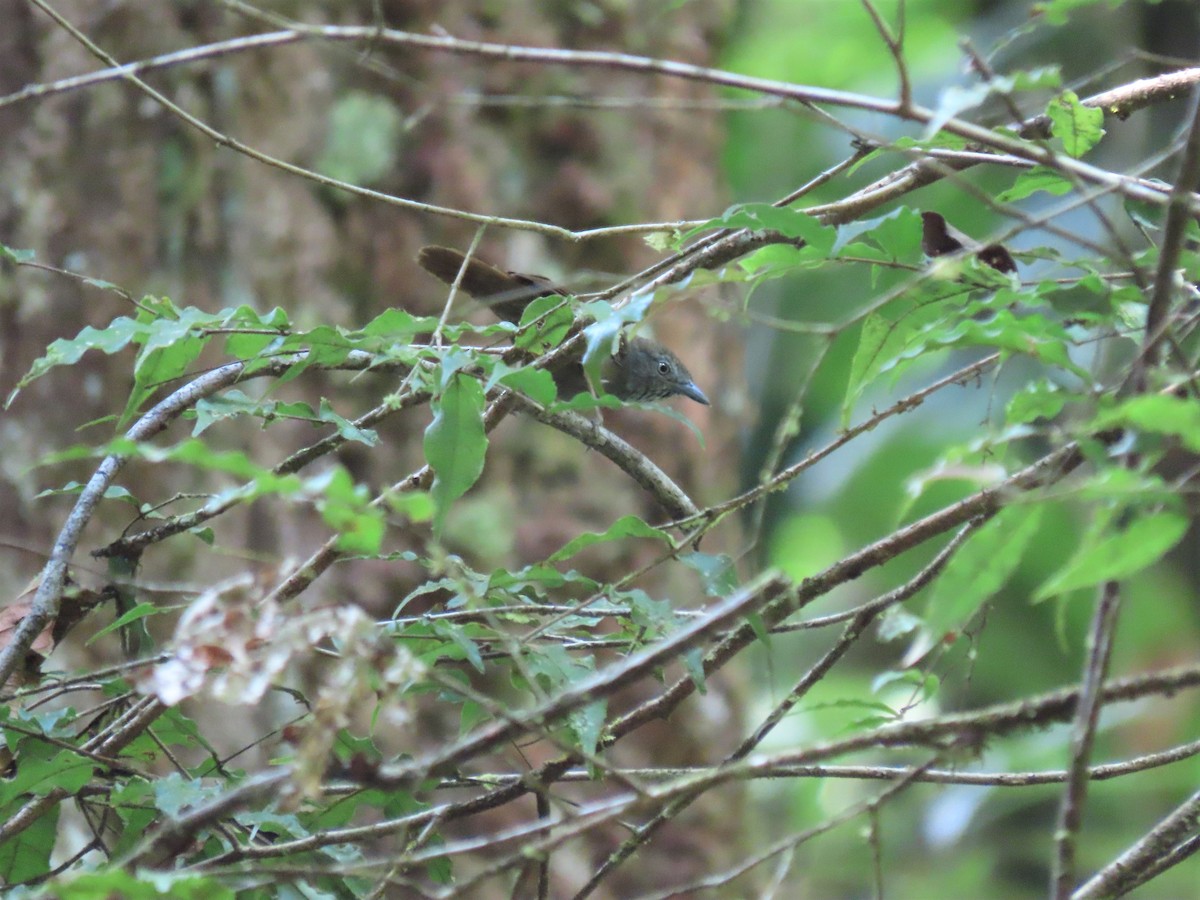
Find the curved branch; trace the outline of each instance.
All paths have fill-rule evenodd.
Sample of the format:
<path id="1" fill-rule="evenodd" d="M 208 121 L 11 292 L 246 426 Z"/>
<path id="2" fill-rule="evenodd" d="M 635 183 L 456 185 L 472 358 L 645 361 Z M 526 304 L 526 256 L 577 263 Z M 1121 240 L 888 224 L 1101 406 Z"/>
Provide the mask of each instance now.
<path id="1" fill-rule="evenodd" d="M 114 478 L 128 460 L 128 456 L 114 454 L 105 458 L 83 489 L 58 536 L 40 576 L 38 587 L 30 610 L 0 654 L 0 685 L 5 684 L 38 635 L 58 614 L 69 561 L 76 549 L 82 532 Z M 209 372 L 167 397 L 143 416 L 126 432 L 125 437 L 134 441 L 144 441 L 163 431 L 175 418 L 199 400 L 235 383 L 245 369 L 241 363 L 234 363 Z"/>

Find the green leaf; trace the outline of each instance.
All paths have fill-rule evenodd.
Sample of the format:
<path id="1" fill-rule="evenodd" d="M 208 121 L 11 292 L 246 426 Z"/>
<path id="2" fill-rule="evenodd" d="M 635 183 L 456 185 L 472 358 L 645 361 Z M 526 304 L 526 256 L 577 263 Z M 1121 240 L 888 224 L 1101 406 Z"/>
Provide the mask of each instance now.
<path id="1" fill-rule="evenodd" d="M 1089 428 L 1097 432 L 1120 426 L 1132 427 L 1145 432 L 1173 435 L 1191 452 L 1200 452 L 1200 405 L 1193 400 L 1167 395 L 1154 394 L 1138 396 L 1125 401 L 1116 407 L 1098 415 Z"/>
<path id="2" fill-rule="evenodd" d="M 462 627 L 443 620 L 433 620 L 432 625 L 433 632 L 438 635 L 449 639 L 457 648 L 461 650 L 464 658 L 481 674 L 484 670 L 484 663 L 477 643 L 468 636 L 466 630 Z"/>
<path id="3" fill-rule="evenodd" d="M 214 396 L 200 399 L 195 406 L 196 422 L 192 432 L 192 437 L 197 437 L 218 421 L 242 415 L 262 415 L 265 404 L 251 398 L 240 390 L 232 389 Z"/>
<path id="4" fill-rule="evenodd" d="M 375 446 L 378 442 L 377 433 L 370 429 L 359 427 L 335 412 L 327 399 L 322 397 L 317 415 L 319 421 L 328 423 L 334 426 L 339 436 L 346 440 L 361 443 L 367 446 Z"/>
<path id="5" fill-rule="evenodd" d="M 35 499 L 53 496 L 80 494 L 85 486 L 78 481 L 71 481 L 58 488 L 46 489 L 35 495 Z M 117 485 L 111 485 L 105 489 L 103 498 L 121 500 L 140 508 L 140 503 L 127 488 Z"/>
<path id="6" fill-rule="evenodd" d="M 140 620 L 163 611 L 156 604 L 148 603 L 140 603 L 88 638 L 85 645 L 89 646 L 95 641 L 107 634 L 117 630 L 132 622 Z"/>
<path id="7" fill-rule="evenodd" d="M 996 199 L 1000 203 L 1010 203 L 1027 197 L 1042 190 L 1054 196 L 1064 195 L 1075 189 L 1073 183 L 1055 170 L 1039 166 L 1020 172 L 1012 187 L 1000 193 Z"/>
<path id="8" fill-rule="evenodd" d="M 1068 90 L 1063 92 L 1049 103 L 1046 112 L 1051 121 L 1051 133 L 1060 140 L 1066 153 L 1075 158 L 1082 157 L 1098 143 L 1105 133 L 1103 126 L 1104 113 L 1101 109 L 1083 106 L 1074 92 Z"/>
<path id="9" fill-rule="evenodd" d="M 478 724 L 489 717 L 488 709 L 473 701 L 468 699 L 463 702 L 460 712 L 458 733 L 460 737 L 466 734 Z"/>
<path id="10" fill-rule="evenodd" d="M 1103 527 L 1091 529 L 1072 559 L 1039 588 L 1032 599 L 1036 602 L 1080 588 L 1128 577 L 1157 562 L 1182 539 L 1188 528 L 1188 518 L 1180 513 L 1164 511 L 1156 514 L 1135 516 L 1124 527 L 1106 523 Z"/>
<path id="11" fill-rule="evenodd" d="M 60 788 L 73 795 L 91 780 L 95 764 L 86 758 L 67 750 L 31 738 L 20 742 L 19 765 L 12 776 L 0 781 L 0 806 L 4 806 L 27 794 L 45 796 Z"/>
<path id="12" fill-rule="evenodd" d="M 424 434 L 424 450 L 427 461 L 436 474 L 431 493 L 435 505 L 434 532 L 440 535 L 449 506 L 474 485 L 482 472 L 488 444 L 483 422 L 484 394 L 479 381 L 459 373 L 452 379 L 444 392 L 433 404 L 435 415 Z"/>
<path id="13" fill-rule="evenodd" d="M 689 647 L 684 650 L 679 659 L 699 694 L 707 695 L 706 677 L 703 664 L 704 655 L 701 649 L 697 647 Z"/>
<path id="14" fill-rule="evenodd" d="M 755 283 L 791 274 L 799 270 L 814 268 L 825 263 L 825 256 L 815 254 L 807 247 L 801 248 L 788 244 L 769 244 L 739 259 L 735 265 L 754 279 Z M 745 275 L 738 279 L 730 277 L 724 280 L 747 280 Z M 728 266 L 724 271 L 730 271 Z"/>
<path id="15" fill-rule="evenodd" d="M 932 285 L 929 293 L 922 295 L 914 294 L 867 316 L 860 330 L 858 345 L 851 363 L 849 378 L 843 405 L 843 427 L 847 426 L 854 405 L 872 382 L 880 375 L 889 370 L 903 357 L 915 358 L 927 347 L 927 328 L 948 325 L 959 313 L 950 306 L 958 305 L 969 293 L 962 287 L 945 284 Z"/>
<path id="16" fill-rule="evenodd" d="M 944 89 L 939 96 L 936 112 L 926 127 L 926 136 L 933 135 L 941 129 L 949 119 L 964 111 L 977 107 L 992 95 L 1012 95 L 1022 91 L 1045 88 L 1057 88 L 1061 83 L 1061 76 L 1057 68 L 1050 67 L 1017 72 L 1010 76 L 999 76 L 964 87 L 953 85 Z"/>
<path id="17" fill-rule="evenodd" d="M 585 304 L 580 311 L 592 321 L 584 329 L 586 344 L 583 363 L 592 384 L 599 384 L 602 365 L 616 351 L 618 338 L 626 325 L 642 321 L 653 299 L 653 293 L 643 292 L 634 295 L 628 304 L 616 311 L 609 302 L 595 301 Z"/>
<path id="18" fill-rule="evenodd" d="M 408 492 L 400 493 L 390 492 L 386 498 L 389 506 L 395 514 L 403 515 L 411 522 L 424 522 L 432 519 L 435 511 L 434 502 L 430 495 L 425 492 Z"/>
<path id="19" fill-rule="evenodd" d="M 404 310 L 397 308 L 389 308 L 379 315 L 364 327 L 360 332 L 365 336 L 385 338 L 397 342 L 407 342 L 419 334 L 433 333 L 438 321 L 436 317 L 416 317 Z"/>
<path id="20" fill-rule="evenodd" d="M 591 657 L 572 658 L 562 646 L 552 645 L 528 650 L 527 663 L 530 669 L 538 678 L 544 688 L 553 693 L 571 685 L 592 674 L 594 670 Z"/>
<path id="21" fill-rule="evenodd" d="M 1071 11 L 1077 9 L 1106 2 L 1110 9 L 1116 8 L 1123 0 L 1046 0 L 1046 2 L 1035 3 L 1029 13 L 1031 20 L 1037 16 L 1044 17 L 1045 21 L 1053 25 L 1063 25 L 1067 23 Z"/>
<path id="22" fill-rule="evenodd" d="M 116 897 L 122 900 L 234 900 L 234 890 L 212 878 L 141 869 L 135 873 L 116 866 L 109 868 L 54 880 L 52 894 L 55 900 L 111 900 Z"/>
<path id="23" fill-rule="evenodd" d="M 698 552 L 690 552 L 679 555 L 680 561 L 700 575 L 706 591 L 712 597 L 726 597 L 733 593 L 738 587 L 737 569 L 733 559 L 727 554 L 710 554 Z"/>
<path id="24" fill-rule="evenodd" d="M 669 545 L 671 542 L 669 533 L 649 525 L 637 516 L 627 515 L 616 521 L 603 533 L 588 532 L 577 536 L 549 557 L 546 562 L 556 562 L 570 558 L 586 548 L 598 543 L 629 538 L 652 538 L 660 540 Z"/>
<path id="25" fill-rule="evenodd" d="M 336 548 L 345 553 L 372 556 L 379 552 L 386 527 L 383 510 L 371 504 L 369 493 L 365 486 L 356 484 L 351 476 L 345 469 L 338 467 L 304 483 L 308 489 L 316 488 L 320 494 L 316 504 L 326 524 L 338 533 Z"/>
<path id="26" fill-rule="evenodd" d="M 628 602 L 630 609 L 630 620 L 636 629 L 653 637 L 667 633 L 674 621 L 673 608 L 668 600 L 653 600 L 645 591 L 637 589 L 615 593 L 611 598 L 615 602 Z"/>
<path id="27" fill-rule="evenodd" d="M 7 398 L 6 405 L 10 405 L 20 389 L 40 377 L 52 368 L 62 365 L 74 365 L 88 350 L 97 350 L 110 355 L 124 349 L 128 344 L 145 331 L 145 326 L 127 317 L 118 317 L 101 330 L 87 325 L 74 339 L 58 339 L 52 342 L 43 356 L 36 360 Z"/>
<path id="28" fill-rule="evenodd" d="M 934 289 L 922 296 L 907 297 L 867 317 L 860 332 L 859 344 L 852 362 L 843 408 L 843 424 L 848 423 L 853 406 L 874 379 L 887 372 L 896 372 L 932 351 L 948 347 L 985 346 L 1031 357 L 1069 372 L 1090 383 L 1091 373 L 1072 361 L 1068 349 L 1072 339 L 1062 324 L 1039 313 L 1019 315 L 1009 308 L 995 309 L 987 318 L 974 318 L 973 314 L 1007 301 L 1005 293 L 997 293 L 989 302 L 982 304 L 963 303 L 971 296 L 970 292 L 947 283 L 943 289 L 952 291 L 941 297 Z"/>
<path id="29" fill-rule="evenodd" d="M 214 322 L 216 318 L 192 307 L 178 313 L 178 318 L 159 318 L 149 324 L 142 339 L 143 345 L 134 364 L 134 386 L 117 425 L 117 430 L 123 430 L 148 397 L 165 383 L 182 375 L 201 353 L 209 339 L 191 334 L 195 328 Z"/>
<path id="30" fill-rule="evenodd" d="M 889 688 L 898 687 L 907 692 L 915 688 L 920 694 L 922 700 L 929 700 L 935 696 L 940 685 L 940 681 L 936 675 L 913 668 L 899 670 L 889 670 L 882 672 L 872 679 L 871 687 L 872 693 L 881 693 Z M 901 714 L 887 705 L 879 704 L 886 713 L 875 725 L 900 718 Z"/>
<path id="31" fill-rule="evenodd" d="M 938 131 L 929 138 L 921 139 L 908 136 L 902 136 L 887 144 L 882 144 L 860 159 L 847 170 L 846 174 L 851 175 L 871 161 L 899 151 L 910 150 L 919 150 L 924 151 L 942 149 L 963 150 L 969 142 L 964 138 L 944 131 Z M 909 159 L 913 155 L 906 154 Z"/>
<path id="32" fill-rule="evenodd" d="M 500 379 L 502 384 L 525 395 L 544 406 L 548 406 L 553 403 L 557 396 L 557 387 L 551 374 L 544 369 L 528 367 L 524 367 Z"/>
<path id="33" fill-rule="evenodd" d="M 595 754 L 599 739 L 605 723 L 607 704 L 606 700 L 600 699 L 572 711 L 569 715 L 568 720 L 572 731 L 581 749 L 588 754 Z"/>
<path id="34" fill-rule="evenodd" d="M 924 621 L 901 606 L 894 606 L 887 609 L 880 618 L 877 628 L 877 635 L 882 642 L 889 642 L 913 633 L 924 626 Z"/>
<path id="35" fill-rule="evenodd" d="M 0 259 L 6 259 L 18 264 L 22 264 L 33 261 L 36 257 L 35 251 L 32 250 L 11 248 L 3 244 L 0 244 Z"/>
<path id="36" fill-rule="evenodd" d="M 566 297 L 553 294 L 535 299 L 527 305 L 520 320 L 520 331 L 513 342 L 515 347 L 537 354 L 541 354 L 557 346 L 565 339 L 574 323 L 574 314 Z"/>
<path id="37" fill-rule="evenodd" d="M 44 877 L 50 869 L 50 859 L 58 834 L 58 822 L 62 804 L 56 803 L 41 814 L 26 828 L 20 831 L 0 845 L 0 884 L 15 885 L 40 877 Z M 0 820 L 7 821 L 25 804 L 19 799 L 7 807 L 0 806 Z M 107 900 L 103 895 L 98 895 L 95 900 Z"/>
<path id="38" fill-rule="evenodd" d="M 1052 419 L 1060 413 L 1070 396 L 1054 384 L 1045 380 L 1039 380 L 1021 390 L 1012 397 L 1006 406 L 1006 419 L 1009 424 L 1027 424 L 1040 419 Z"/>
<path id="39" fill-rule="evenodd" d="M 303 352 L 303 356 L 295 362 L 279 380 L 279 384 L 292 380 L 311 366 L 335 366 L 343 362 L 354 347 L 338 330 L 329 326 L 319 326 L 310 331 L 290 335 L 281 343 L 281 349 L 285 352 Z"/>
<path id="40" fill-rule="evenodd" d="M 885 253 L 887 260 L 919 264 L 924 257 L 921 246 L 922 222 L 920 215 L 913 209 L 902 207 L 874 219 L 855 220 L 837 227 L 837 239 L 831 250 L 832 255 L 840 256 L 844 250 L 863 237 L 867 237 Z"/>
<path id="41" fill-rule="evenodd" d="M 155 803 L 160 810 L 169 816 L 177 816 L 185 809 L 199 805 L 222 795 L 227 788 L 219 784 L 207 782 L 199 778 L 187 778 L 176 771 L 157 779 L 154 783 Z"/>
<path id="42" fill-rule="evenodd" d="M 777 207 L 767 203 L 748 203 L 732 206 L 719 218 L 711 220 L 687 232 L 683 237 L 685 241 L 703 232 L 718 229 L 747 229 L 753 231 L 774 231 L 791 238 L 803 239 L 806 244 L 824 256 L 830 252 L 838 234 L 833 227 L 825 225 L 815 218 L 800 210 L 787 207 Z"/>
<path id="43" fill-rule="evenodd" d="M 948 633 L 959 630 L 983 604 L 1003 587 L 1023 560 L 1029 544 L 1040 528 L 1043 507 L 1030 505 L 1008 507 L 979 529 L 951 558 L 941 576 L 935 581 L 924 617 L 925 625 L 936 640 Z"/>

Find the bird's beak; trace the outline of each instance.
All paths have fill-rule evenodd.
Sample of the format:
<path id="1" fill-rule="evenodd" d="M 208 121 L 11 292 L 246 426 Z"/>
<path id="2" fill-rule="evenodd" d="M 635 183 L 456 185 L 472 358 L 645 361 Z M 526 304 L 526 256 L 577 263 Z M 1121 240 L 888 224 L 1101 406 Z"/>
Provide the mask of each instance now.
<path id="1" fill-rule="evenodd" d="M 690 381 L 678 387 L 679 393 L 699 403 L 707 406 L 711 404 L 706 396 L 694 382 Z"/>

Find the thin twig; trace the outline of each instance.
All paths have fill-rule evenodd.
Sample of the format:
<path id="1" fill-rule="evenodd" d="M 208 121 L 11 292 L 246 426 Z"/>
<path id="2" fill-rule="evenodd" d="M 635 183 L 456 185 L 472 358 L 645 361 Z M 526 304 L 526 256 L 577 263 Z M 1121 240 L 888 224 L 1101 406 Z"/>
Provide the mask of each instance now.
<path id="1" fill-rule="evenodd" d="M 1120 606 L 1120 588 L 1118 583 L 1109 581 L 1101 588 L 1088 637 L 1085 670 L 1080 682 L 1080 696 L 1073 720 L 1069 774 L 1061 800 L 1055 834 L 1055 849 L 1051 890 L 1056 900 L 1068 900 L 1075 886 L 1075 849 L 1087 793 L 1089 766 L 1100 709 L 1100 698 L 1111 655 L 1117 616 Z"/>

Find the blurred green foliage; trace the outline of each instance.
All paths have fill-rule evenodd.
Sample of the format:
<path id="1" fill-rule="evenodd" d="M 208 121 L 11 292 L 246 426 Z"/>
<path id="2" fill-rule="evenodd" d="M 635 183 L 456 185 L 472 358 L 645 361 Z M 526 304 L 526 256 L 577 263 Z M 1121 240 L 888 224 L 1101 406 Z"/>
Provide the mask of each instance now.
<path id="1" fill-rule="evenodd" d="M 859 648 L 837 674 L 826 677 L 767 742 L 782 747 L 840 735 L 861 712 L 837 703 L 871 699 L 903 704 L 904 690 L 870 687 L 880 671 L 923 651 L 930 654 L 922 666 L 942 680 L 929 713 L 1021 697 L 1077 680 L 1095 590 L 1070 588 L 1047 603 L 1036 604 L 1036 591 L 1078 551 L 1099 510 L 1129 509 L 1122 501 L 1092 503 L 1069 490 L 1021 528 L 1019 554 L 1005 560 L 1003 578 L 987 583 L 997 593 L 978 615 L 963 614 L 986 596 L 951 596 L 960 589 L 981 590 L 968 568 L 905 607 L 914 617 L 894 640 Z M 1039 367 L 1013 359 L 969 388 L 955 388 L 821 462 L 776 498 L 766 516 L 765 560 L 800 579 L 894 528 L 985 484 L 988 457 L 1015 465 L 1024 454 L 1006 439 L 1005 405 L 1014 397 L 1053 417 L 1064 403 L 1047 392 L 1025 393 Z M 794 462 L 893 400 L 979 356 L 959 350 L 924 351 L 915 367 L 899 374 L 872 373 L 845 423 L 839 420 L 863 337 L 862 313 L 910 276 L 908 272 L 832 263 L 760 284 L 749 301 L 751 341 L 765 349 L 766 362 L 749 371 L 762 406 L 750 439 L 744 476 L 752 484 L 777 440 L 776 423 L 800 403 L 800 436 L 787 441 L 783 463 Z M 887 897 L 1045 897 L 1060 787 L 1004 788 L 919 786 L 880 814 L 880 842 Z M 1067 79 L 1094 75 L 1075 89 L 1080 97 L 1108 86 L 1098 60 L 1127 63 L 1130 35 L 1152 34 L 1164 21 L 1151 3 L 960 3 L 908 2 L 904 50 L 916 102 L 935 109 L 952 86 L 972 81 L 957 43 L 968 37 L 1001 76 L 1059 66 Z M 896 96 L 896 68 L 861 3 L 768 0 L 744 6 L 740 31 L 721 64 L 747 74 L 883 96 Z M 769 202 L 851 155 L 850 137 L 799 106 L 729 113 L 724 168 L 740 201 Z M 1128 578 L 1113 670 L 1117 675 L 1194 658 L 1200 638 L 1195 561 L 1181 552 Z M 1196 760 L 1092 786 L 1080 853 L 1081 872 L 1103 864 L 1190 792 L 1200 772 Z M 860 819 L 803 847 L 791 870 L 805 896 L 854 897 L 869 891 L 871 851 Z M 761 806 L 759 841 L 812 825 L 876 789 L 870 783 L 792 780 L 753 789 Z M 1158 720 L 1152 710 L 1114 712 L 1103 720 L 1095 760 L 1118 759 L 1190 739 L 1200 725 L 1200 707 L 1185 702 L 1189 717 Z M 979 241 L 1003 231 L 1010 222 L 951 178 L 903 198 L 905 207 L 935 211 Z M 994 772 L 1061 768 L 1067 762 L 1067 730 L 1059 728 L 990 745 L 977 768 Z M 806 634 L 774 639 L 772 653 L 759 655 L 759 700 L 766 711 L 828 642 Z M 1012 174 L 994 169 L 961 175 L 978 193 L 994 195 L 1014 183 L 1029 186 L 1000 199 L 1035 215 L 1053 201 L 1071 186 L 1044 173 Z M 889 564 L 821 602 L 814 616 L 863 601 L 910 576 L 932 555 L 926 550 Z M 1073 156 L 1092 151 L 1098 111 L 1080 111 L 1072 92 L 1054 107 L 1056 133 Z M 894 152 L 819 187 L 798 206 L 836 201 L 904 161 Z M 1105 123 L 1111 136 L 1094 151 L 1118 172 L 1136 165 L 1150 148 L 1132 126 Z M 1024 279 L 1051 278 L 1078 271 L 1036 259 L 1041 246 L 1070 257 L 1079 250 L 1036 231 L 1014 239 L 1014 249 L 1036 251 L 1021 263 Z M 834 110 L 852 127 L 887 141 L 922 132 L 884 117 Z M 1144 896 L 1185 896 L 1195 892 L 1195 872 L 1184 865 L 1162 877 Z M 753 313 L 797 322 L 842 324 L 831 339 L 753 324 Z M 1073 358 L 1102 379 L 1128 357 L 1120 346 L 1092 356 L 1086 346 L 1072 350 Z M 1054 312 L 1067 315 L 1084 290 L 1061 284 L 1050 301 Z M 1095 220 L 1072 216 L 1066 221 L 1099 242 L 1105 237 Z M 1037 113 L 1049 93 L 1018 94 L 1025 115 Z M 1104 207 L 1123 221 L 1123 234 L 1139 247 L 1132 221 L 1109 199 Z M 965 634 L 940 649 L 935 641 L 952 624 L 969 623 Z M 1073 402 L 1081 383 L 1060 373 L 1051 379 Z M 955 562 L 983 567 L 990 561 L 964 551 Z M 883 17 L 894 25 L 896 3 L 878 3 Z M 984 120 L 1005 116 L 993 102 L 984 107 Z M 1182 536 L 1161 534 L 1166 547 Z"/>

